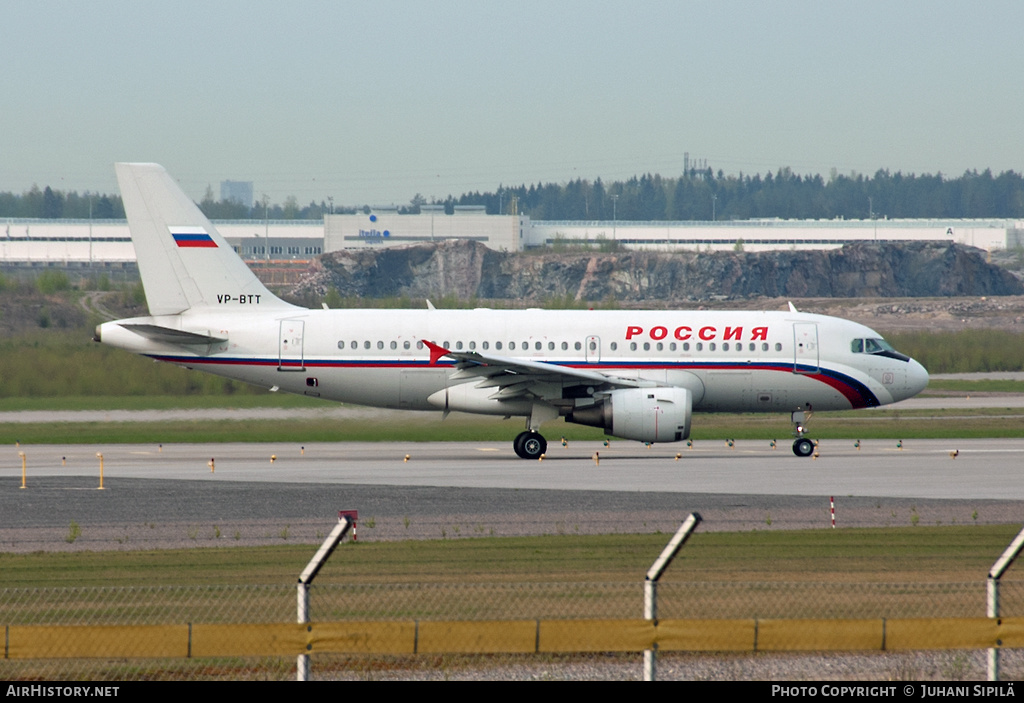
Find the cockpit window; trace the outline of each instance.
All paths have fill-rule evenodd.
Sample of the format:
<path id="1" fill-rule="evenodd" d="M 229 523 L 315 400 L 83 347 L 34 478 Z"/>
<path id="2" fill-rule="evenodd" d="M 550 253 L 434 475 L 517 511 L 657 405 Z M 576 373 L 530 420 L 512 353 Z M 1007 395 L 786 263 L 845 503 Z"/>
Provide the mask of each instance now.
<path id="1" fill-rule="evenodd" d="M 864 339 L 854 339 L 851 343 L 851 351 L 854 353 L 863 353 L 892 358 L 902 361 L 909 361 L 909 357 L 896 351 L 890 344 L 883 339 L 879 338 L 868 338 Z"/>
<path id="2" fill-rule="evenodd" d="M 895 351 L 884 339 L 865 339 L 865 353 L 877 353 L 883 351 Z"/>

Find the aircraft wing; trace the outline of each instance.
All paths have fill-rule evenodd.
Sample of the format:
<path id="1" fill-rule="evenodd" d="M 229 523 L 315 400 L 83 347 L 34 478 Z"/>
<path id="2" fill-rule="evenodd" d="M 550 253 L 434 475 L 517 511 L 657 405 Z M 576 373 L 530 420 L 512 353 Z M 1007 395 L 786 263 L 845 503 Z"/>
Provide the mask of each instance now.
<path id="1" fill-rule="evenodd" d="M 542 395 L 535 390 L 546 384 L 557 384 L 559 388 L 566 386 L 579 385 L 595 386 L 595 390 L 610 390 L 618 388 L 631 388 L 653 386 L 653 382 L 614 377 L 595 371 L 524 359 L 495 356 L 475 352 L 452 351 L 428 341 L 424 340 L 431 353 L 431 363 L 436 363 L 442 356 L 457 360 L 456 371 L 452 376 L 452 380 L 467 379 L 480 379 L 476 386 L 481 388 L 496 387 L 495 397 L 510 398 L 531 393 Z"/>

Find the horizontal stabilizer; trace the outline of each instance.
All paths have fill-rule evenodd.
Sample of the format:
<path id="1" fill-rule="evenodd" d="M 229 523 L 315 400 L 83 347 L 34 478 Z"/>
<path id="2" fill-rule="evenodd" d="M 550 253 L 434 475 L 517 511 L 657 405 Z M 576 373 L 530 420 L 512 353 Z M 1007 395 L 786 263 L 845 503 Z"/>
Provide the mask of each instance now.
<path id="1" fill-rule="evenodd" d="M 223 343 L 227 339 L 149 324 L 127 324 L 121 323 L 121 327 L 154 341 L 178 345 L 207 345 Z"/>

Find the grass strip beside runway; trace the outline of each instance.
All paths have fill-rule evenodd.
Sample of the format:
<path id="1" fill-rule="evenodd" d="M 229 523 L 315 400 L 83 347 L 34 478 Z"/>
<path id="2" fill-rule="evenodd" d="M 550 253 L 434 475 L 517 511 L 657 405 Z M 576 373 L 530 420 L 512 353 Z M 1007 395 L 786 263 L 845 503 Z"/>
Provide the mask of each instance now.
<path id="1" fill-rule="evenodd" d="M 988 569 L 1019 529 L 1019 525 L 963 525 L 847 529 L 783 530 L 762 529 L 744 532 L 696 533 L 665 577 L 665 582 L 737 582 L 742 581 L 867 583 L 984 581 Z M 560 582 L 641 582 L 646 571 L 669 539 L 669 534 L 564 534 L 533 537 L 479 537 L 467 527 L 463 536 L 437 540 L 374 541 L 345 542 L 317 578 L 317 584 Z M 42 553 L 0 553 L 0 569 L 5 587 L 27 588 L 117 585 L 124 586 L 292 584 L 315 550 L 316 545 L 290 544 L 260 547 L 208 547 L 184 549 Z"/>
<path id="2" fill-rule="evenodd" d="M 177 442 L 201 443 L 242 442 L 281 442 L 300 443 L 358 441 L 363 442 L 510 441 L 523 427 L 521 418 L 506 420 L 484 417 L 441 420 L 439 413 L 403 413 L 401 423 L 388 419 L 204 420 L 140 422 L 64 422 L 0 424 L 0 444 L 105 444 L 110 443 L 167 444 Z M 884 411 L 815 414 L 809 425 L 810 436 L 816 439 L 869 439 L 1020 438 L 1024 408 L 989 408 L 975 410 Z M 694 441 L 736 439 L 788 440 L 792 435 L 788 418 L 782 415 L 695 414 L 691 432 Z M 559 420 L 546 424 L 541 430 L 551 443 L 564 436 L 570 441 L 599 441 L 605 434 L 599 429 L 565 423 Z"/>

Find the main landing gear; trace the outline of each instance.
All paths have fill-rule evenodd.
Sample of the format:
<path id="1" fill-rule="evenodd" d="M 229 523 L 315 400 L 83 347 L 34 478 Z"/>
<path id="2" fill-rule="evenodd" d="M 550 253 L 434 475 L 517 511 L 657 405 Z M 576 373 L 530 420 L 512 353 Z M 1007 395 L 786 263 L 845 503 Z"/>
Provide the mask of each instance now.
<path id="1" fill-rule="evenodd" d="M 796 438 L 793 444 L 793 451 L 796 456 L 801 457 L 807 457 L 812 455 L 815 447 L 814 442 L 804 436 L 806 418 L 810 416 L 810 407 L 806 415 L 803 410 L 794 411 L 791 415 L 791 420 L 794 426 L 794 434 Z"/>
<path id="2" fill-rule="evenodd" d="M 544 437 L 539 433 L 535 431 L 524 431 L 515 438 L 513 445 L 515 453 L 522 458 L 536 460 L 546 453 L 547 443 Z"/>

